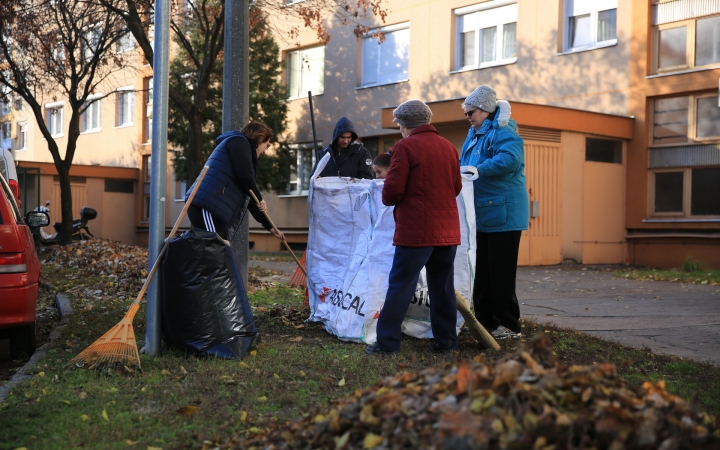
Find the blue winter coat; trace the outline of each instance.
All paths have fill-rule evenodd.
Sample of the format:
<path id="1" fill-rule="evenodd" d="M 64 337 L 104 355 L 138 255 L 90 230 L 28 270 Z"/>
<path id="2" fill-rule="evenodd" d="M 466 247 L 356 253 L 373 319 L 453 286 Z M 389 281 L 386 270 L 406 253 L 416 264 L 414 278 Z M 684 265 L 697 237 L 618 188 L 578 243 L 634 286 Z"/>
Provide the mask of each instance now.
<path id="1" fill-rule="evenodd" d="M 529 217 L 529 200 L 524 172 L 524 144 L 522 138 L 518 135 L 516 122 L 511 118 L 504 127 L 498 121 L 499 114 L 492 120 L 485 120 L 477 130 L 470 128 L 461 153 L 461 166 L 477 166 L 479 177 L 474 182 L 474 191 L 477 232 L 499 232 L 523 230 L 528 229 Z"/>

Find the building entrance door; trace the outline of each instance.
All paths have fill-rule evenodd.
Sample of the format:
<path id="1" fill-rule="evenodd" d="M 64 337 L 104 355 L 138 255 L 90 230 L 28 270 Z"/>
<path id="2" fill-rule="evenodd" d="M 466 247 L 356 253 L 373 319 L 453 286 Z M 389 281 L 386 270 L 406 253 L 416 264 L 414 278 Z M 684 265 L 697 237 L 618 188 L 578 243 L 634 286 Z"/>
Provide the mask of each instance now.
<path id="1" fill-rule="evenodd" d="M 530 221 L 528 230 L 523 231 L 520 246 L 518 265 L 547 265 L 560 264 L 562 260 L 561 221 L 561 147 L 559 143 L 526 140 L 524 145 L 525 159 L 525 172 L 530 203 Z"/>

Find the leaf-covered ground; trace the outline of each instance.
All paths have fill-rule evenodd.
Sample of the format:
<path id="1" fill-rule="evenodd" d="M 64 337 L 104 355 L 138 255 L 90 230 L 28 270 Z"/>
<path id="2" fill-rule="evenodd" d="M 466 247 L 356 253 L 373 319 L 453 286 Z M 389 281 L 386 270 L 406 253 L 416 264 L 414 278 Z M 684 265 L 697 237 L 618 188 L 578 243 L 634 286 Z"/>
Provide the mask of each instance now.
<path id="1" fill-rule="evenodd" d="M 346 397 L 350 401 L 380 380 L 405 372 L 419 374 L 429 368 L 453 366 L 482 357 L 489 365 L 516 352 L 523 341 L 501 341 L 500 353 L 479 349 L 467 332 L 460 335 L 461 349 L 458 354 L 439 356 L 427 350 L 428 341 L 406 338 L 397 358 L 379 358 L 366 356 L 362 345 L 341 342 L 317 325 L 303 323 L 308 314 L 302 311 L 303 291 L 283 284 L 264 284 L 250 274 L 250 300 L 263 341 L 243 362 L 196 358 L 171 349 L 159 358 L 141 357 L 144 374 L 135 376 L 63 369 L 64 364 L 119 321 L 139 290 L 147 270 L 146 254 L 140 249 L 98 241 L 58 250 L 61 254 L 50 256 L 44 267 L 44 276 L 69 296 L 76 314 L 34 370 L 35 377 L 16 386 L 6 401 L 0 405 L 0 448 L 192 448 L 239 447 L 241 441 L 263 436 L 267 429 L 279 429 L 297 419 L 315 422 L 317 410 L 331 411 L 333 402 Z M 716 415 L 720 414 L 720 369 L 698 363 L 628 348 L 572 331 L 545 327 L 523 321 L 524 342 L 541 333 L 553 344 L 556 358 L 565 365 L 591 365 L 590 372 L 599 370 L 604 362 L 613 363 L 630 388 L 640 389 L 644 382 L 664 380 L 667 392 L 696 402 L 697 410 Z M 133 325 L 140 341 L 144 336 L 144 309 L 140 310 Z"/>

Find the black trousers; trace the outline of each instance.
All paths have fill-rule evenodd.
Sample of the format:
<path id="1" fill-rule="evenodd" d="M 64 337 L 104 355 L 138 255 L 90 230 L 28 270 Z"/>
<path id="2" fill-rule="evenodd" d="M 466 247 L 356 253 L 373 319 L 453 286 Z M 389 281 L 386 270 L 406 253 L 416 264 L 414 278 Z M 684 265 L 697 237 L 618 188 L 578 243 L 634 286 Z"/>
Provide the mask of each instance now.
<path id="1" fill-rule="evenodd" d="M 201 207 L 191 204 L 188 209 L 187 214 L 193 228 L 196 228 L 217 233 L 222 239 L 228 240 L 228 228 L 226 224 Z"/>
<path id="2" fill-rule="evenodd" d="M 454 260 L 457 247 L 414 247 L 396 246 L 391 271 L 389 277 L 389 285 L 384 305 L 381 310 L 377 325 L 377 346 L 384 351 L 394 352 L 399 350 L 402 337 L 401 325 L 406 315 L 415 292 L 421 268 L 425 267 L 430 305 L 431 328 L 437 348 L 446 349 L 458 349 L 458 344 L 456 328 L 457 318 L 457 310 L 454 289 Z"/>
<path id="3" fill-rule="evenodd" d="M 521 231 L 507 231 L 509 232 L 477 233 L 477 254 L 473 298 L 475 314 L 479 322 L 490 331 L 494 330 L 501 325 L 515 332 L 521 332 L 519 321 L 520 311 L 516 291 L 516 278 L 517 264 Z"/>

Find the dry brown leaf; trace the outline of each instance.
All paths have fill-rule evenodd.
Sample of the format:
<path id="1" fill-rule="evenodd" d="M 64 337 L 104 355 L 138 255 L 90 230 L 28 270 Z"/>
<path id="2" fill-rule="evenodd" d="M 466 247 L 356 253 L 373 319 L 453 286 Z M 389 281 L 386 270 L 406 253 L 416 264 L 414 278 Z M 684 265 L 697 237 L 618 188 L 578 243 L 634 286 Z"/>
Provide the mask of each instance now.
<path id="1" fill-rule="evenodd" d="M 199 406 L 195 405 L 189 405 L 182 407 L 177 410 L 177 413 L 186 416 L 190 416 L 198 414 L 200 409 Z"/>

